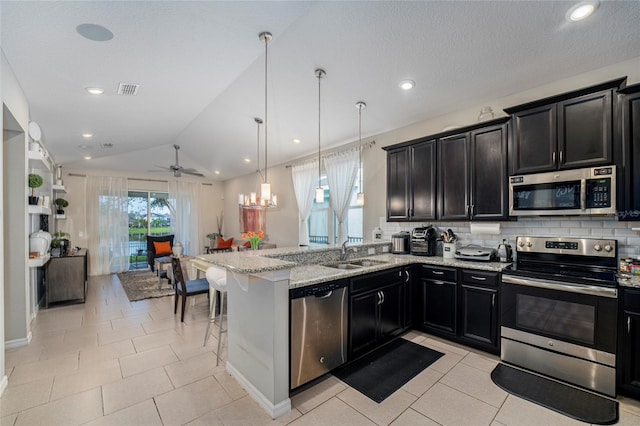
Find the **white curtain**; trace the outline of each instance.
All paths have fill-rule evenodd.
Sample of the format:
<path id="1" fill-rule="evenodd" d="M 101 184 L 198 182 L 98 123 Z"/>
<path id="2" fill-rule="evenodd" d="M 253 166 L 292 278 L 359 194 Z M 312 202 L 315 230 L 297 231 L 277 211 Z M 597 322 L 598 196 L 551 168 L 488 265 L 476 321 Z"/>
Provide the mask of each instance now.
<path id="1" fill-rule="evenodd" d="M 329 155 L 324 158 L 324 162 L 330 194 L 330 206 L 334 211 L 338 219 L 339 227 L 337 243 L 340 244 L 347 240 L 347 226 L 346 222 L 354 184 L 358 170 L 359 153 L 358 149 L 351 149 Z"/>
<path id="2" fill-rule="evenodd" d="M 179 181 L 169 181 L 169 199 L 173 206 L 172 217 L 172 231 L 175 235 L 174 242 L 180 242 L 183 247 L 183 254 L 188 255 L 196 255 L 200 253 L 200 246 L 201 235 L 199 223 L 199 195 L 201 184 L 199 183 Z"/>
<path id="3" fill-rule="evenodd" d="M 122 177 L 88 176 L 85 183 L 88 250 L 89 260 L 89 275 L 101 275 L 122 272 L 129 269 L 128 203 L 128 180 Z"/>
<path id="4" fill-rule="evenodd" d="M 314 195 L 314 189 L 318 183 L 318 161 L 312 161 L 312 162 L 292 167 L 292 178 L 299 214 L 299 245 L 309 245 L 308 219 L 313 205 Z"/>

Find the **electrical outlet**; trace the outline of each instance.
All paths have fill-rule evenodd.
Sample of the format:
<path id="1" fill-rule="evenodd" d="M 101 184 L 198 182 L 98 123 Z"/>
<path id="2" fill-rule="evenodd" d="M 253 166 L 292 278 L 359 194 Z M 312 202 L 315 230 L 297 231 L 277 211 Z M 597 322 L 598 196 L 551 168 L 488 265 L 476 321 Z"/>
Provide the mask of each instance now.
<path id="1" fill-rule="evenodd" d="M 79 231 L 79 237 L 82 238 L 84 237 L 84 233 L 83 231 Z"/>
<path id="2" fill-rule="evenodd" d="M 383 246 L 382 248 L 382 252 L 384 253 L 388 253 L 389 251 L 389 247 L 387 246 Z"/>
<path id="3" fill-rule="evenodd" d="M 374 255 L 375 253 L 375 248 L 368 248 L 368 255 Z"/>

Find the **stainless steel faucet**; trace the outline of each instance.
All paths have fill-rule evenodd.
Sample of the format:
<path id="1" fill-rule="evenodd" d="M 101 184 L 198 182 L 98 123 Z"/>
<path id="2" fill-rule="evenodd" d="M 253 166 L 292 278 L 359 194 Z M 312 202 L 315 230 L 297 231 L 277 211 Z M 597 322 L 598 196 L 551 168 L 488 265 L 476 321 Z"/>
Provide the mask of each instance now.
<path id="1" fill-rule="evenodd" d="M 356 251 L 356 247 L 347 247 L 348 239 L 343 242 L 343 243 L 341 247 L 340 256 L 340 261 L 346 261 L 351 251 Z"/>

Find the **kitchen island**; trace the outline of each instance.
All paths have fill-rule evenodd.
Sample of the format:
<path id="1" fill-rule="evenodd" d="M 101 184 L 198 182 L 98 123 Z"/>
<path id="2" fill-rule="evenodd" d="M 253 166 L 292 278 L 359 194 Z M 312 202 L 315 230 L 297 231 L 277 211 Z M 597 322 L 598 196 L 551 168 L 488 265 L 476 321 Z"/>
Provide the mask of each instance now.
<path id="1" fill-rule="evenodd" d="M 226 369 L 274 419 L 290 411 L 289 387 L 289 289 L 297 288 L 407 265 L 420 263 L 443 266 L 471 268 L 500 272 L 507 264 L 494 262 L 482 263 L 461 261 L 439 257 L 429 257 L 406 255 L 395 255 L 388 253 L 389 242 L 365 244 L 351 247 L 352 261 L 364 257 L 379 262 L 372 265 L 351 269 L 340 269 L 330 266 L 339 262 L 340 248 L 287 248 L 202 255 L 197 258 L 227 270 L 228 312 L 228 351 Z"/>

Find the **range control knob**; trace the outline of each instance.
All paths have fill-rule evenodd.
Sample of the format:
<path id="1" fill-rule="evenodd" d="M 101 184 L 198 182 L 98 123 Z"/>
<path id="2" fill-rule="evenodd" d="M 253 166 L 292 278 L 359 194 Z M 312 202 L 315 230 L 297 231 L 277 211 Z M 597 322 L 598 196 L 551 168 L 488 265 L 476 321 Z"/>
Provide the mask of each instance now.
<path id="1" fill-rule="evenodd" d="M 526 246 L 530 248 L 531 246 L 532 248 L 532 244 L 529 240 L 526 244 Z"/>
<path id="2" fill-rule="evenodd" d="M 613 247 L 611 245 L 607 244 L 604 246 L 604 250 L 607 252 L 611 252 L 613 249 Z"/>
<path id="3" fill-rule="evenodd" d="M 518 240 L 518 246 L 520 247 L 524 247 L 525 244 L 524 241 L 520 240 L 519 242 Z"/>
<path id="4" fill-rule="evenodd" d="M 599 244 L 595 244 L 593 247 L 594 250 L 599 252 L 600 251 L 602 250 L 602 246 Z"/>

